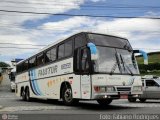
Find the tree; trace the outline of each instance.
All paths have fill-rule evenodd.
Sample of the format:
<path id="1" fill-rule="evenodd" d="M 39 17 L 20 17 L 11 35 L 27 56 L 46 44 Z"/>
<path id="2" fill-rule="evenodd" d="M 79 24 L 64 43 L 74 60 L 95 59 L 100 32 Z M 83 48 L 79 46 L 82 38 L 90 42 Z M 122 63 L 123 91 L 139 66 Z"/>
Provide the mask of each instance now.
<path id="1" fill-rule="evenodd" d="M 4 62 L 0 61 L 0 67 L 10 67 L 10 65 Z"/>

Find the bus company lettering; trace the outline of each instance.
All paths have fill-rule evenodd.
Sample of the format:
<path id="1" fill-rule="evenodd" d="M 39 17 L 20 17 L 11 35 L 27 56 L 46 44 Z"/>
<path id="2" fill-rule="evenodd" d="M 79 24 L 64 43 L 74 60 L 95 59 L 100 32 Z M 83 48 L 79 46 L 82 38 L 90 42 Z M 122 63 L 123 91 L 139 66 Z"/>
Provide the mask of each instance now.
<path id="1" fill-rule="evenodd" d="M 71 63 L 68 63 L 61 65 L 61 69 L 64 69 L 71 68 Z"/>
<path id="2" fill-rule="evenodd" d="M 56 64 L 55 66 L 49 67 L 42 69 L 38 70 L 38 77 L 39 77 L 52 74 L 55 73 L 57 73 L 57 70 L 58 66 Z"/>

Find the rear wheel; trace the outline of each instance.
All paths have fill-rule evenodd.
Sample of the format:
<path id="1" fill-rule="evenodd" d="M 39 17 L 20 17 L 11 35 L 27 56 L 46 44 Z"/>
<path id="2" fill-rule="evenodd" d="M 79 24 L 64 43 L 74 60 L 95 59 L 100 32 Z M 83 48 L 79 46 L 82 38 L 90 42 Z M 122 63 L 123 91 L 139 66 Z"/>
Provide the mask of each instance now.
<path id="1" fill-rule="evenodd" d="M 26 102 L 27 101 L 31 101 L 29 88 L 27 87 L 25 91 Z"/>
<path id="2" fill-rule="evenodd" d="M 110 104 L 112 101 L 112 99 L 100 99 L 96 101 L 102 106 L 105 106 Z"/>
<path id="3" fill-rule="evenodd" d="M 73 99 L 72 92 L 72 90 L 70 86 L 69 85 L 65 85 L 67 86 L 63 87 L 62 92 L 62 98 L 65 105 L 74 105 L 78 103 L 78 100 L 77 99 Z"/>
<path id="4" fill-rule="evenodd" d="M 144 98 L 139 98 L 140 102 L 145 102 L 147 100 Z"/>
<path id="5" fill-rule="evenodd" d="M 136 98 L 128 98 L 128 101 L 131 102 L 136 102 Z"/>
<path id="6" fill-rule="evenodd" d="M 24 100 L 26 100 L 25 89 L 24 91 L 23 89 L 21 94 L 22 100 L 26 101 Z"/>

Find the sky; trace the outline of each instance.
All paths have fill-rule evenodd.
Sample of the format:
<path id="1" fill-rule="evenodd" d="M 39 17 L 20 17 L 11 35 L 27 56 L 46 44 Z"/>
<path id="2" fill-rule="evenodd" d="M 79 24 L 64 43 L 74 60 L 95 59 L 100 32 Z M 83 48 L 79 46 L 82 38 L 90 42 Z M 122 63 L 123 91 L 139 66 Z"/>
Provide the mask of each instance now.
<path id="1" fill-rule="evenodd" d="M 9 63 L 12 59 L 19 58 L 26 59 L 44 47 L 60 39 L 65 38 L 78 32 L 85 31 L 95 32 L 109 34 L 127 38 L 130 42 L 134 50 L 135 49 L 140 49 L 149 52 L 160 51 L 160 19 L 155 19 L 135 18 L 138 17 L 152 17 L 160 18 L 160 0 L 40 0 L 24 0 L 26 1 L 18 0 L 1 0 L 0 3 L 0 60 Z M 54 15 L 55 14 L 68 14 L 81 15 L 104 16 L 129 17 L 136 17 L 134 18 L 121 18 L 99 17 L 76 16 Z M 38 14 L 18 13 L 13 11 L 29 12 L 40 13 L 53 13 L 51 14 Z"/>

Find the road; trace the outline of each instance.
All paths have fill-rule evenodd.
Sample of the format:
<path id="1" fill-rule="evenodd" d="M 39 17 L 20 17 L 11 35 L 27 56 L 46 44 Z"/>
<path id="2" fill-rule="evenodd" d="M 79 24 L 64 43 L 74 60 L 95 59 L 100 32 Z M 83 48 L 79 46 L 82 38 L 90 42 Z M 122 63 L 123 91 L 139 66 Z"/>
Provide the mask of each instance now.
<path id="1" fill-rule="evenodd" d="M 61 101 L 57 101 L 37 100 L 35 99 L 31 102 L 26 102 L 21 100 L 20 98 L 16 97 L 14 93 L 10 92 L 9 88 L 1 88 L 0 91 L 0 113 L 2 114 L 6 113 L 5 114 L 30 114 L 43 115 L 41 118 L 46 115 L 50 114 L 51 115 L 55 114 L 53 115 L 60 117 L 60 115 L 66 115 L 69 117 L 70 117 L 74 116 L 75 118 L 80 119 L 83 117 L 79 117 L 77 118 L 77 115 L 82 115 L 88 117 L 90 117 L 86 115 L 92 115 L 93 119 L 95 119 L 94 115 L 97 115 L 97 120 L 100 116 L 98 115 L 107 114 L 159 114 L 160 112 L 160 100 L 149 100 L 145 103 L 141 103 L 138 101 L 135 103 L 130 103 L 126 100 L 116 100 L 112 102 L 109 106 L 105 107 L 98 106 L 100 105 L 95 101 L 80 101 L 80 103 L 78 105 L 74 106 L 65 106 Z"/>

